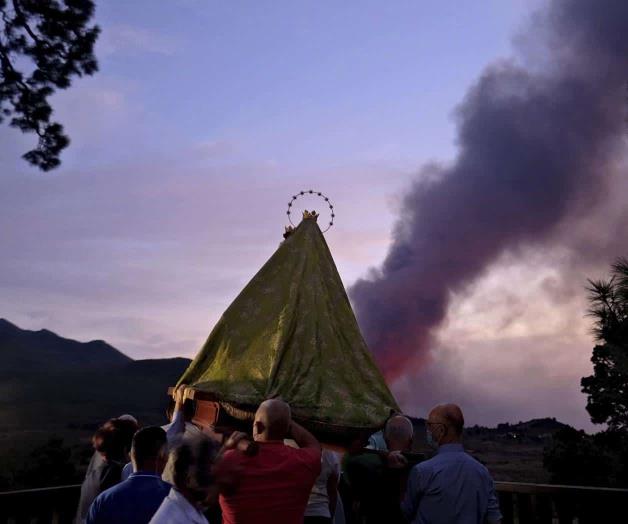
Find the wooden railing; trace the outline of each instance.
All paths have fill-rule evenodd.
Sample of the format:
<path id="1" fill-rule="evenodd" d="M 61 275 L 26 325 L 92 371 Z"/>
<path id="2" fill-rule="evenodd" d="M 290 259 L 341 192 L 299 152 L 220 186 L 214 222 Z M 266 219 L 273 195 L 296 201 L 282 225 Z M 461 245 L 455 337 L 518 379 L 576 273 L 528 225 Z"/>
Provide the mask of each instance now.
<path id="1" fill-rule="evenodd" d="M 503 524 L 607 524 L 628 522 L 628 490 L 622 489 L 502 482 L 495 482 L 500 501 L 500 507 L 504 517 Z M 0 493 L 0 524 L 69 524 L 73 522 L 80 494 L 80 485 L 65 486 L 25 490 Z"/>
<path id="2" fill-rule="evenodd" d="M 65 486 L 5 492 L 0 492 L 0 524 L 69 524 L 73 522 L 76 512 L 80 495 L 81 485 L 70 485 Z"/>
<path id="3" fill-rule="evenodd" d="M 504 482 L 496 482 L 495 486 L 499 496 L 501 511 L 504 517 L 503 524 L 576 524 L 621 523 L 628 522 L 628 489 L 620 489 L 574 486 Z"/>

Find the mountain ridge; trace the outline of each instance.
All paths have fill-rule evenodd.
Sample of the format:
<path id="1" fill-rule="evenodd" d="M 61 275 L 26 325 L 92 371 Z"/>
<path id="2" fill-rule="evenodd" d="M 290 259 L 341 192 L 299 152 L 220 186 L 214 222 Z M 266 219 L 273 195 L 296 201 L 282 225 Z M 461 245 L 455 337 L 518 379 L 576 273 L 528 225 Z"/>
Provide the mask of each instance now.
<path id="1" fill-rule="evenodd" d="M 0 395 L 0 487 L 3 470 L 8 471 L 12 463 L 32 463 L 31 450 L 44 444 L 53 435 L 60 438 L 73 449 L 90 451 L 89 439 L 94 430 L 107 419 L 126 413 L 132 414 L 144 425 L 160 425 L 166 422 L 164 410 L 168 403 L 167 388 L 175 384 L 191 361 L 185 358 L 147 359 L 134 360 L 104 341 L 80 342 L 62 337 L 48 330 L 31 331 L 22 329 L 5 319 L 0 319 Z M 493 427 L 471 426 L 465 428 L 465 444 L 471 453 L 490 468 L 499 480 L 534 482 L 547 482 L 549 478 L 542 464 L 543 449 L 554 432 L 567 426 L 550 417 L 520 422 L 499 424 Z M 415 429 L 415 444 L 421 452 L 427 449 L 425 438 L 425 418 L 410 417 Z M 4 487 L 16 488 L 33 486 L 12 484 L 10 480 Z M 11 360 L 11 370 L 7 365 Z"/>
<path id="2" fill-rule="evenodd" d="M 49 330 L 25 330 L 3 318 L 0 321 L 0 358 L 4 364 L 0 367 L 1 386 L 0 391 L 0 431 L 21 431 L 33 428 L 52 430 L 69 425 L 92 425 L 130 411 L 145 423 L 163 423 L 163 409 L 168 401 L 167 388 L 175 383 L 191 361 L 181 357 L 161 359 L 133 359 L 103 340 L 81 342 L 60 336 Z"/>
<path id="3" fill-rule="evenodd" d="M 77 350 L 82 350 L 94 360 L 86 363 L 85 359 L 71 360 L 68 366 L 51 365 L 48 361 L 43 369 L 29 367 L 28 372 L 37 378 L 42 371 L 49 378 L 70 381 L 77 385 L 76 396 L 88 399 L 98 399 L 99 395 L 93 395 L 97 387 L 108 389 L 110 398 L 106 403 L 112 416 L 125 411 L 125 402 L 133 406 L 140 412 L 149 414 L 149 419 L 161 419 L 163 406 L 167 403 L 166 388 L 174 384 L 192 360 L 182 357 L 134 359 L 103 340 L 99 339 L 82 342 L 61 336 L 47 329 L 33 330 L 23 329 L 4 318 L 0 318 L 0 358 L 4 358 L 0 373 L 0 378 L 17 385 L 15 395 L 21 401 L 35 402 L 42 392 L 36 387 L 25 387 L 21 382 L 28 379 L 21 367 L 17 377 L 13 368 L 11 374 L 7 373 L 11 363 L 6 361 L 7 347 L 16 343 L 22 350 L 25 344 L 47 343 L 43 346 L 36 345 L 36 351 L 52 351 L 49 344 L 53 342 L 61 346 L 56 352 L 67 350 L 75 356 Z M 492 427 L 475 425 L 465 428 L 468 434 L 478 433 L 489 434 L 495 437 L 537 434 L 550 433 L 567 426 L 551 416 L 532 420 L 498 424 Z M 68 396 L 56 391 L 45 395 L 47 400 L 70 401 Z M 411 416 L 411 420 L 420 428 L 424 423 L 424 418 Z M 12 398 L 7 402 L 0 397 L 0 414 L 4 405 L 18 399 Z M 142 408 L 134 398 L 140 398 L 147 403 L 146 408 Z M 97 402 L 94 411 L 103 412 Z M 150 391 L 155 395 L 154 399 L 147 398 Z M 70 423 L 78 423 L 72 415 Z M 76 364 L 83 365 L 83 369 L 76 369 Z M 46 387 L 47 381 L 37 386 Z M 128 380 L 135 384 L 124 384 Z M 90 355 L 89 350 L 97 350 Z M 113 378 L 106 375 L 114 373 Z"/>

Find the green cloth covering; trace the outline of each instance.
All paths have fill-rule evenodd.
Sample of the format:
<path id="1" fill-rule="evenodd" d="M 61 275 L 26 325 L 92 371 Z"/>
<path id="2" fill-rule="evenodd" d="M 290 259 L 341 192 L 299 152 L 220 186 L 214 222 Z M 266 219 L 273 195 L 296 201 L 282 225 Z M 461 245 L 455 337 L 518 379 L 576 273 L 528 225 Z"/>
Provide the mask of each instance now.
<path id="1" fill-rule="evenodd" d="M 241 292 L 218 321 L 201 350 L 179 381 L 213 395 L 215 399 L 229 406 L 251 411 L 268 397 L 279 396 L 290 403 L 294 417 L 336 428 L 375 428 L 381 426 L 391 411 L 399 409 L 371 355 L 361 334 L 345 290 L 323 235 L 314 219 L 308 218 L 303 220 Z"/>

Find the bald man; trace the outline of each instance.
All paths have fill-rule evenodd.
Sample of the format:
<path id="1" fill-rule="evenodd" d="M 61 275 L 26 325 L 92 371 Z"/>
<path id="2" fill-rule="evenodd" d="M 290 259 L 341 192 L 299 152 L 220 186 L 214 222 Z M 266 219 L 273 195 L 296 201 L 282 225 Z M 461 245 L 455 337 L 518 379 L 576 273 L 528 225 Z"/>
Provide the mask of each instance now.
<path id="1" fill-rule="evenodd" d="M 383 434 L 387 449 L 390 452 L 398 452 L 411 451 L 414 429 L 411 421 L 406 417 L 402 415 L 395 415 L 388 420 L 385 425 Z"/>
<path id="2" fill-rule="evenodd" d="M 252 456 L 236 450 L 227 451 L 224 456 L 225 462 L 241 468 L 242 473 L 237 488 L 231 493 L 220 494 L 220 506 L 222 511 L 224 524 L 302 524 L 305 510 L 312 487 L 321 470 L 321 447 L 315 437 L 304 428 L 292 420 L 290 408 L 288 404 L 278 399 L 264 401 L 258 408 L 253 425 L 253 437 L 258 446 L 258 452 Z M 298 449 L 283 444 L 286 438 L 293 439 L 299 447 Z"/>
<path id="3" fill-rule="evenodd" d="M 410 420 L 402 415 L 396 415 L 388 419 L 382 432 L 386 451 L 357 453 L 349 455 L 344 462 L 346 480 L 350 486 L 352 495 L 358 503 L 358 520 L 366 524 L 399 524 L 404 522 L 400 509 L 400 501 L 403 487 L 409 471 L 408 461 L 402 453 L 411 451 L 413 432 L 413 426 Z"/>
<path id="4" fill-rule="evenodd" d="M 427 420 L 427 441 L 437 449 L 437 454 L 431 459 L 420 463 L 412 469 L 408 481 L 406 493 L 402 505 L 402 511 L 407 521 L 416 524 L 482 524 L 486 523 L 497 524 L 501 522 L 501 516 L 492 478 L 485 467 L 465 452 L 462 445 L 464 418 L 460 407 L 454 404 L 443 404 L 432 408 Z"/>

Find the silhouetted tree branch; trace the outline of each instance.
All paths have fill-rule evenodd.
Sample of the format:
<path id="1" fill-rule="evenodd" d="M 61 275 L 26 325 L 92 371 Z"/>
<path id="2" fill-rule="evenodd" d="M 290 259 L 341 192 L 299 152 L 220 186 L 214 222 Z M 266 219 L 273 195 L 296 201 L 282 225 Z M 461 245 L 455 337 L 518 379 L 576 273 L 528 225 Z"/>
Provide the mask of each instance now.
<path id="1" fill-rule="evenodd" d="M 9 125 L 27 133 L 35 133 L 38 137 L 38 146 L 22 156 L 45 172 L 60 165 L 60 153 L 69 143 L 69 138 L 64 134 L 62 124 L 51 121 L 52 109 L 47 99 L 55 90 L 69 88 L 73 77 L 94 74 L 98 68 L 93 49 L 100 30 L 96 25 L 88 25 L 94 14 L 94 4 L 91 0 L 0 0 L 0 14 L 2 22 L 0 29 L 0 123 L 9 118 Z M 25 58 L 32 66 L 25 65 Z"/>

